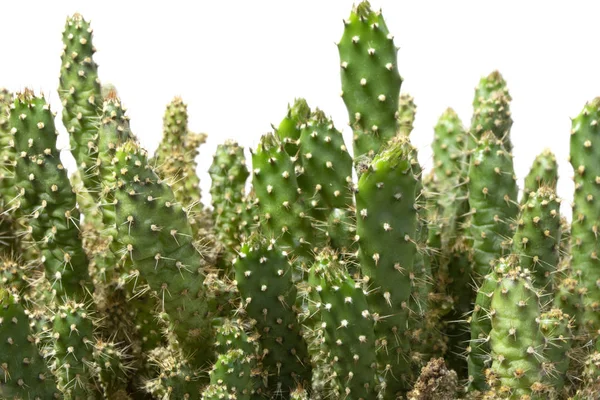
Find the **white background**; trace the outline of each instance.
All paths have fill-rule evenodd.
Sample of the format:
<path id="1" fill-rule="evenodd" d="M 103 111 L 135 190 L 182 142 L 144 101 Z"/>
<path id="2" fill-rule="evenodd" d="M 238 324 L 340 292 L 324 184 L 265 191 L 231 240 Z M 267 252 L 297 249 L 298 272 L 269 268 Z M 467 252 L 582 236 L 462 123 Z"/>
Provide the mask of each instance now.
<path id="1" fill-rule="evenodd" d="M 340 96 L 339 57 L 334 43 L 342 36 L 342 19 L 349 15 L 352 0 L 252 1 L 139 2 L 113 1 L 29 1 L 4 1 L 0 6 L 2 29 L 0 60 L 0 85 L 16 91 L 28 86 L 49 96 L 54 110 L 61 114 L 56 90 L 60 65 L 61 35 L 66 16 L 80 11 L 92 24 L 101 81 L 115 84 L 131 118 L 133 130 L 145 148 L 153 152 L 160 139 L 164 106 L 177 94 L 188 104 L 191 131 L 209 133 L 208 143 L 202 147 L 199 163 L 203 192 L 208 202 L 209 178 L 207 172 L 215 146 L 229 137 L 236 139 L 244 146 L 255 146 L 259 137 L 284 117 L 287 104 L 297 97 L 306 97 L 310 106 L 322 108 L 348 136 L 347 114 Z M 399 69 L 404 80 L 402 91 L 413 95 L 419 108 L 412 139 L 420 152 L 420 162 L 427 168 L 432 167 L 430 145 L 436 120 L 446 107 L 453 106 L 468 127 L 471 118 L 473 90 L 480 77 L 498 68 L 509 84 L 514 122 L 512 133 L 516 171 L 521 183 L 535 155 L 548 146 L 556 153 L 560 163 L 559 195 L 566 200 L 562 211 L 570 215 L 568 204 L 572 197 L 572 170 L 568 162 L 570 121 L 587 101 L 600 94 L 599 2 L 505 1 L 372 1 L 373 8 L 382 8 L 388 26 L 399 48 Z M 69 142 L 63 133 L 58 144 L 65 147 Z M 58 129 L 65 131 L 57 117 Z"/>

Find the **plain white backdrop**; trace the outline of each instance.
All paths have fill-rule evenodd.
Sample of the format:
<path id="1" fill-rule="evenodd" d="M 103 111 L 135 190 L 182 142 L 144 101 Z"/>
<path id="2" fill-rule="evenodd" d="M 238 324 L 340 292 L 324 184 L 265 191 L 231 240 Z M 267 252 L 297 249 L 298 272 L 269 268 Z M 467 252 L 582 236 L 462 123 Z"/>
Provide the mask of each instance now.
<path id="1" fill-rule="evenodd" d="M 300 97 L 332 116 L 337 127 L 344 130 L 350 148 L 347 112 L 340 98 L 339 58 L 335 45 L 343 31 L 342 19 L 349 15 L 353 0 L 193 1 L 141 2 L 111 1 L 29 1 L 1 2 L 3 36 L 0 57 L 0 85 L 16 91 L 28 87 L 45 92 L 58 116 L 59 146 L 69 145 L 60 120 L 60 104 L 56 91 L 60 66 L 61 34 L 66 16 L 78 11 L 92 23 L 101 81 L 115 84 L 132 120 L 132 128 L 144 147 L 153 152 L 160 140 L 164 107 L 177 94 L 188 104 L 191 131 L 209 133 L 209 142 L 202 147 L 198 170 L 207 204 L 210 181 L 207 172 L 216 145 L 231 137 L 245 146 L 252 146 L 285 115 L 287 104 Z M 579 113 L 586 101 L 600 95 L 600 52 L 598 48 L 598 21 L 600 2 L 504 1 L 371 1 L 373 8 L 381 8 L 399 51 L 399 70 L 404 80 L 402 91 L 414 95 L 418 108 L 412 140 L 418 149 L 421 163 L 427 168 L 432 167 L 430 146 L 437 117 L 449 106 L 456 110 L 467 127 L 471 120 L 473 90 L 480 77 L 498 68 L 508 82 L 512 101 L 515 166 L 520 185 L 536 154 L 550 146 L 560 162 L 559 195 L 566 200 L 562 212 L 570 215 L 569 203 L 572 198 L 572 170 L 568 162 L 570 119 Z"/>

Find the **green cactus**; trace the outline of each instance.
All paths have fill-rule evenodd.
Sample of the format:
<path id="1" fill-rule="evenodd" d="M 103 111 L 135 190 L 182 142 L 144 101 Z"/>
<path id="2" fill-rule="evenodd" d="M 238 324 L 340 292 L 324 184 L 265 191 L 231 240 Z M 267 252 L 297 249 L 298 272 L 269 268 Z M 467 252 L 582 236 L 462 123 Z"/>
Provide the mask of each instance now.
<path id="1" fill-rule="evenodd" d="M 60 82 L 58 91 L 63 105 L 62 120 L 70 136 L 72 153 L 82 174 L 82 178 L 86 187 L 92 187 L 91 180 L 95 179 L 96 171 L 96 162 L 99 152 L 97 146 L 97 127 L 102 103 L 100 83 L 98 77 L 98 67 L 93 58 L 95 51 L 92 41 L 92 30 L 89 23 L 79 14 L 75 14 L 68 18 L 63 33 L 63 51 L 61 57 L 61 63 Z"/>
<path id="2" fill-rule="evenodd" d="M 64 167 L 60 161 L 56 147 L 56 132 L 53 120 L 54 116 L 43 97 L 35 97 L 29 89 L 16 96 L 10 112 L 10 121 L 11 129 L 14 134 L 15 150 L 19 155 L 16 166 L 16 185 L 19 191 L 20 215 L 29 216 L 28 222 L 33 237 L 38 243 L 42 252 L 47 279 L 51 281 L 54 289 L 59 297 L 68 296 L 74 299 L 84 299 L 92 289 L 88 273 L 88 262 L 79 237 L 79 212 L 76 207 L 76 198 L 71 186 Z"/>
<path id="3" fill-rule="evenodd" d="M 600 117 L 600 96 L 586 104 L 581 113 L 572 120 L 572 126 L 570 142 L 570 162 L 575 172 L 574 178 L 575 186 L 571 232 L 571 265 L 585 291 L 583 308 L 577 316 L 578 327 L 593 338 L 597 337 L 600 326 L 600 292 L 596 283 L 600 280 L 600 241 L 598 237 L 600 216 L 600 208 L 596 205 L 595 200 L 600 198 L 600 174 L 597 161 L 600 157 L 600 145 L 597 138 L 600 131 L 598 124 Z"/>
<path id="4" fill-rule="evenodd" d="M 516 179 L 514 175 L 512 156 L 505 150 L 501 141 L 489 132 L 484 134 L 471 156 L 468 178 L 469 199 L 472 215 L 470 226 L 470 235 L 473 242 L 474 260 L 474 271 L 480 278 L 489 272 L 491 262 L 505 253 L 508 247 L 512 233 L 511 225 L 517 216 L 518 211 Z"/>
<path id="5" fill-rule="evenodd" d="M 234 253 L 239 247 L 243 234 L 240 230 L 241 218 L 241 209 L 245 192 L 245 184 L 249 174 L 245 161 L 243 148 L 233 141 L 227 141 L 223 144 L 218 145 L 209 172 L 212 181 L 210 190 L 213 209 L 213 218 L 218 239 L 226 246 L 226 263 L 230 263 Z"/>
<path id="6" fill-rule="evenodd" d="M 194 134 L 188 131 L 188 119 L 187 106 L 180 97 L 176 97 L 167 105 L 163 120 L 163 137 L 152 162 L 156 167 L 157 174 L 170 182 L 176 200 L 190 212 L 196 213 L 195 209 L 201 206 L 201 195 L 199 187 L 199 179 L 196 173 L 196 157 L 198 153 L 197 147 L 206 141 L 206 134 Z M 199 223 L 192 218 L 192 223 L 195 230 L 200 228 Z"/>
<path id="7" fill-rule="evenodd" d="M 469 147 L 471 149 L 477 145 L 477 141 L 481 139 L 486 132 L 491 131 L 503 144 L 506 150 L 510 153 L 512 150 L 512 143 L 509 136 L 513 121 L 511 116 L 510 105 L 511 97 L 506 86 L 506 82 L 498 71 L 494 71 L 486 77 L 482 77 L 475 91 L 473 103 L 474 113 L 471 123 Z"/>
<path id="8" fill-rule="evenodd" d="M 0 364 L 2 372 L 0 376 L 0 397 L 6 399 L 48 399 L 59 398 L 55 380 L 38 350 L 28 324 L 28 318 L 18 296 L 0 286 Z"/>
<path id="9" fill-rule="evenodd" d="M 544 340 L 542 372 L 542 380 L 551 391 L 553 393 L 559 396 L 563 394 L 564 388 L 566 381 L 566 373 L 569 367 L 571 354 L 571 349 L 574 337 L 572 330 L 572 321 L 569 315 L 564 313 L 559 309 L 554 308 L 547 312 L 540 315 L 539 322 L 539 326 L 543 336 Z"/>
<path id="10" fill-rule="evenodd" d="M 402 93 L 399 97 L 398 104 L 398 134 L 405 136 L 409 136 L 414 128 L 414 123 L 416 112 L 417 107 L 414 102 L 414 98 L 410 94 L 406 93 Z"/>
<path id="11" fill-rule="evenodd" d="M 386 398 L 392 398 L 399 392 L 406 390 L 408 383 L 410 366 L 408 341 L 403 334 L 409 317 L 408 302 L 413 285 L 411 279 L 416 251 L 417 229 L 417 211 L 415 205 L 417 193 L 420 184 L 412 169 L 416 154 L 407 137 L 399 137 L 374 158 L 368 169 L 364 171 L 360 177 L 356 194 L 357 233 L 358 237 L 360 266 L 369 290 L 368 302 L 375 322 L 375 332 L 378 351 L 377 358 L 386 380 Z"/>
<path id="12" fill-rule="evenodd" d="M 448 182 L 451 187 L 457 184 L 455 179 L 449 178 L 457 177 L 464 168 L 465 151 L 468 137 L 461 120 L 452 108 L 447 108 L 439 118 L 434 130 L 434 139 L 432 144 L 432 148 L 434 157 L 434 166 L 436 173 L 436 177 L 442 182 Z"/>
<path id="13" fill-rule="evenodd" d="M 193 353 L 192 365 L 202 367 L 211 357 L 211 353 L 208 349 L 211 342 L 210 316 L 203 286 L 202 268 L 204 261 L 193 245 L 191 227 L 187 220 L 187 215 L 175 199 L 172 191 L 166 183 L 160 180 L 148 162 L 147 153 L 132 142 L 127 142 L 116 151 L 113 165 L 118 181 L 114 196 L 120 254 L 125 255 L 140 273 L 141 278 L 147 282 L 153 291 L 157 292 L 161 307 L 168 316 L 169 330 L 174 333 L 186 356 Z"/>
<path id="14" fill-rule="evenodd" d="M 308 359 L 307 346 L 300 334 L 300 327 L 294 307 L 296 299 L 296 290 L 292 280 L 292 267 L 283 253 L 276 245 L 268 244 L 258 237 L 251 237 L 249 242 L 243 244 L 239 252 L 239 257 L 234 260 L 234 266 L 237 284 L 245 310 L 260 334 L 260 343 L 263 353 L 262 363 L 268 377 L 268 387 L 276 395 L 286 396 L 299 384 L 303 385 L 310 380 L 311 369 Z"/>
<path id="15" fill-rule="evenodd" d="M 90 306 L 80 302 L 69 300 L 59 307 L 54 315 L 53 328 L 53 354 L 51 368 L 57 377 L 58 388 L 62 392 L 66 399 L 82 399 L 97 395 L 94 382 L 96 378 L 96 369 L 93 356 L 94 344 L 93 318 L 90 312 Z"/>
<path id="16" fill-rule="evenodd" d="M 539 188 L 544 186 L 556 190 L 558 178 L 558 164 L 555 156 L 550 149 L 546 149 L 536 157 L 525 180 L 524 187 L 523 202 L 527 201 L 529 193 L 537 191 Z"/>
<path id="17" fill-rule="evenodd" d="M 301 98 L 297 98 L 292 105 L 288 105 L 288 110 L 286 115 L 277 128 L 276 133 L 282 143 L 287 154 L 291 157 L 296 157 L 298 151 L 299 141 L 301 133 L 301 126 L 307 122 L 310 117 L 311 111 L 305 99 Z"/>
<path id="18" fill-rule="evenodd" d="M 538 295 L 527 273 L 517 268 L 508 270 L 500 280 L 492 296 L 491 305 L 491 318 L 492 328 L 490 334 L 490 343 L 492 362 L 491 373 L 488 377 L 491 388 L 503 398 L 514 400 L 526 398 L 541 399 L 546 388 L 542 382 L 543 338 L 539 325 L 540 311 Z"/>
<path id="19" fill-rule="evenodd" d="M 521 213 L 518 219 L 516 232 L 513 238 L 513 252 L 519 256 L 521 268 L 530 270 L 534 286 L 546 293 L 553 293 L 553 277 L 558 268 L 559 260 L 560 218 L 560 201 L 553 190 L 549 187 L 541 187 L 537 190 L 530 192 L 527 199 L 523 204 Z"/>
<path id="20" fill-rule="evenodd" d="M 372 11 L 368 1 L 363 1 L 354 7 L 348 19 L 344 21 L 344 33 L 338 45 L 341 69 L 342 97 L 347 107 L 351 126 L 354 133 L 353 147 L 355 159 L 364 154 L 372 156 L 389 140 L 396 135 L 398 126 L 399 93 L 402 80 L 398 72 L 397 57 L 397 50 L 380 11 Z"/>
<path id="21" fill-rule="evenodd" d="M 469 391 L 477 391 L 482 392 L 488 389 L 485 373 L 486 369 L 490 368 L 492 360 L 490 352 L 490 332 L 492 328 L 491 317 L 492 310 L 491 305 L 493 295 L 499 280 L 507 267 L 507 261 L 504 259 L 500 259 L 488 274 L 484 278 L 478 289 L 472 314 L 469 319 L 471 339 L 467 348 L 468 380 L 468 387 Z"/>
<path id="22" fill-rule="evenodd" d="M 251 355 L 247 355 L 241 349 L 233 349 L 219 355 L 215 364 L 210 372 L 210 378 L 211 384 L 203 391 L 202 398 L 204 400 L 212 399 L 216 400 L 226 398 L 234 398 L 240 400 L 251 400 L 255 391 L 254 387 L 255 383 L 252 376 L 253 363 Z"/>
<path id="23" fill-rule="evenodd" d="M 337 388 L 339 396 L 349 399 L 357 399 L 374 398 L 377 392 L 378 382 L 376 374 L 377 367 L 374 322 L 368 310 L 367 300 L 360 283 L 355 282 L 348 274 L 344 266 L 340 264 L 335 253 L 327 248 L 319 253 L 310 271 L 309 282 L 320 300 L 320 315 L 324 332 L 324 346 L 329 352 Z"/>
<path id="24" fill-rule="evenodd" d="M 318 193 L 323 201 L 323 205 L 330 209 L 337 208 L 347 208 L 352 202 L 351 186 L 352 182 L 352 158 L 348 152 L 341 132 L 336 129 L 331 119 L 327 117 L 321 110 L 316 109 L 311 115 L 309 120 L 302 127 L 299 139 L 300 145 L 299 158 L 302 162 L 302 167 L 305 172 L 298 177 L 299 186 L 304 183 L 303 191 L 306 197 Z"/>
<path id="25" fill-rule="evenodd" d="M 310 260 L 313 240 L 311 222 L 299 200 L 298 187 L 294 167 L 290 158 L 284 150 L 281 142 L 272 134 L 267 134 L 262 137 L 257 149 L 252 152 L 252 159 L 253 175 L 252 182 L 256 195 L 259 200 L 258 206 L 261 214 L 261 227 L 266 236 L 277 240 L 279 246 L 290 254 Z"/>

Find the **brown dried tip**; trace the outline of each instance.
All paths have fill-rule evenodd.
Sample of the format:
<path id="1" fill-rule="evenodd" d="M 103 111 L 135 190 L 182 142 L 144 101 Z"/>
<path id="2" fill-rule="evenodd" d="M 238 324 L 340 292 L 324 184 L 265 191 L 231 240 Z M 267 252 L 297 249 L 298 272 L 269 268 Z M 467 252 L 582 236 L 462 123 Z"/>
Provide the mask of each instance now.
<path id="1" fill-rule="evenodd" d="M 453 370 L 448 370 L 446 366 L 443 358 L 438 358 L 429 360 L 426 366 L 421 369 L 421 373 L 413 389 L 407 396 L 408 400 L 453 400 L 458 398 L 457 394 L 459 387 L 457 373 Z"/>
<path id="2" fill-rule="evenodd" d="M 105 97 L 105 100 L 110 100 L 114 101 L 118 99 L 118 95 L 116 90 L 113 88 L 111 88 L 108 92 Z"/>

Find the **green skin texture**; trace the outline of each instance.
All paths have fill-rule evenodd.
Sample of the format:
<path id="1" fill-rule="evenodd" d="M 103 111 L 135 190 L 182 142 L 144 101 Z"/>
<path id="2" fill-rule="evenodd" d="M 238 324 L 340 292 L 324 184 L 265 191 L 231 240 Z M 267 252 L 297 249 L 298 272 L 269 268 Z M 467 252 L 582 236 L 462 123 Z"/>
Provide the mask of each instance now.
<path id="1" fill-rule="evenodd" d="M 92 42 L 92 31 L 89 23 L 78 13 L 67 19 L 63 36 L 64 49 L 61 58 L 60 82 L 58 91 L 63 105 L 62 120 L 69 133 L 72 153 L 82 174 L 82 178 L 86 187 L 91 187 L 96 174 L 95 168 L 98 155 L 97 142 L 97 127 L 102 103 L 101 90 L 97 72 L 98 67 L 93 58 L 95 51 Z"/>
<path id="2" fill-rule="evenodd" d="M 416 253 L 417 227 L 417 212 L 415 204 L 418 189 L 420 185 L 418 178 L 413 173 L 412 167 L 416 153 L 406 138 L 401 137 L 375 157 L 367 170 L 360 176 L 356 193 L 357 227 L 360 266 L 369 288 L 368 302 L 375 322 L 375 332 L 378 351 L 377 355 L 380 371 L 386 378 L 387 386 L 384 398 L 394 398 L 396 393 L 407 390 L 407 380 L 410 369 L 408 340 L 404 336 L 409 312 L 407 304 L 412 290 L 411 274 Z"/>
<path id="3" fill-rule="evenodd" d="M 329 243 L 331 247 L 340 251 L 344 254 L 355 253 L 358 249 L 355 239 L 356 233 L 356 224 L 354 212 L 352 210 L 335 208 L 331 210 L 331 212 L 328 217 L 327 226 L 327 232 L 329 239 Z"/>
<path id="4" fill-rule="evenodd" d="M 259 341 L 263 351 L 262 366 L 268 376 L 268 388 L 276 395 L 286 396 L 300 384 L 310 383 L 311 371 L 306 343 L 300 334 L 300 328 L 295 311 L 292 307 L 296 300 L 296 289 L 292 280 L 292 267 L 280 248 L 264 243 L 258 238 L 252 237 L 240 247 L 240 255 L 234 262 L 236 281 L 247 315 L 252 321 L 260 335 Z"/>
<path id="5" fill-rule="evenodd" d="M 374 398 L 377 392 L 377 382 L 376 371 L 377 367 L 374 326 L 374 322 L 368 311 L 367 299 L 360 284 L 353 280 L 335 258 L 335 253 L 328 249 L 324 249 L 317 257 L 310 271 L 309 282 L 319 298 L 321 307 L 320 315 L 324 332 L 324 347 L 329 351 L 338 391 L 342 397 L 348 400 Z"/>
<path id="6" fill-rule="evenodd" d="M 2 372 L 0 382 L 0 397 L 4 399 L 48 399 L 59 398 L 56 383 L 47 366 L 45 361 L 40 354 L 29 329 L 29 321 L 24 308 L 17 298 L 0 286 L 0 339 L 0 365 L 2 365 Z"/>
<path id="7" fill-rule="evenodd" d="M 600 292 L 598 284 L 600 280 L 600 239 L 597 234 L 600 230 L 600 208 L 597 203 L 600 198 L 600 166 L 597 162 L 600 158 L 600 128 L 598 124 L 600 117 L 600 97 L 586 104 L 581 113 L 572 120 L 572 126 L 570 142 L 570 162 L 575 172 L 574 177 L 575 187 L 573 207 L 573 216 L 571 228 L 571 267 L 578 278 L 586 294 L 583 298 L 583 308 L 577 316 L 578 326 L 592 339 L 597 337 L 600 326 Z"/>
<path id="8" fill-rule="evenodd" d="M 98 375 L 98 381 L 101 386 L 104 397 L 109 400 L 125 393 L 128 380 L 128 356 L 126 352 L 113 343 L 103 343 L 96 343 L 96 347 L 94 353 L 94 360 L 99 368 Z"/>
<path id="9" fill-rule="evenodd" d="M 434 128 L 434 139 L 432 145 L 435 172 L 437 177 L 440 182 L 445 182 L 441 185 L 452 187 L 457 184 L 456 179 L 464 168 L 465 150 L 468 137 L 462 122 L 456 113 L 452 108 L 448 108 L 439 118 L 437 123 Z"/>
<path id="10" fill-rule="evenodd" d="M 544 362 L 543 371 L 547 371 L 543 376 L 543 382 L 556 393 L 560 393 L 565 385 L 565 375 L 569 367 L 571 359 L 569 353 L 573 343 L 573 336 L 570 316 L 555 308 L 546 313 L 541 314 L 540 319 L 540 330 L 544 338 L 544 349 L 543 354 L 545 358 Z"/>
<path id="11" fill-rule="evenodd" d="M 95 396 L 94 369 L 92 365 L 94 361 L 93 352 L 94 343 L 93 322 L 90 317 L 89 306 L 73 301 L 68 301 L 59 307 L 54 317 L 53 328 L 53 342 L 54 354 L 52 368 L 57 378 L 58 388 L 63 394 L 65 399 L 87 399 Z"/>
<path id="12" fill-rule="evenodd" d="M 288 110 L 286 115 L 277 128 L 276 133 L 283 144 L 286 152 L 290 157 L 295 157 L 298 152 L 298 140 L 300 139 L 301 131 L 301 126 L 307 122 L 310 117 L 311 111 L 305 99 L 301 98 L 297 98 L 291 106 L 288 105 Z"/>
<path id="13" fill-rule="evenodd" d="M 558 268 L 559 259 L 560 221 L 560 201 L 556 196 L 554 190 L 548 187 L 542 187 L 535 192 L 531 192 L 527 201 L 523 204 L 517 225 L 517 229 L 513 238 L 513 253 L 518 254 L 520 259 L 519 264 L 522 268 L 530 270 L 534 286 L 546 293 L 554 293 L 553 278 Z"/>
<path id="14" fill-rule="evenodd" d="M 536 157 L 524 182 L 524 193 L 522 201 L 526 201 L 530 192 L 534 192 L 543 186 L 556 190 L 558 178 L 558 164 L 555 155 L 548 149 L 546 149 Z"/>
<path id="15" fill-rule="evenodd" d="M 506 393 L 503 399 L 518 400 L 527 395 L 531 400 L 544 398 L 539 389 L 535 391 L 535 384 L 540 385 L 542 368 L 541 354 L 544 344 L 543 338 L 537 320 L 540 316 L 540 309 L 538 295 L 534 289 L 530 279 L 519 270 L 510 270 L 500 281 L 493 294 L 491 303 L 492 317 L 492 329 L 490 333 L 490 346 L 493 360 L 491 369 L 498 381 L 500 393 Z"/>
<path id="16" fill-rule="evenodd" d="M 414 102 L 414 98 L 408 93 L 403 93 L 399 95 L 398 108 L 398 134 L 405 136 L 409 136 L 413 130 L 416 113 L 417 106 Z"/>
<path id="17" fill-rule="evenodd" d="M 240 214 L 238 210 L 243 202 L 246 181 L 249 175 L 244 155 L 243 148 L 233 141 L 228 141 L 223 144 L 218 145 L 209 172 L 212 181 L 210 190 L 213 208 L 213 218 L 215 222 L 215 229 L 219 241 L 226 246 L 226 263 L 230 263 L 241 242 L 242 234 L 239 230 L 240 226 Z"/>
<path id="18" fill-rule="evenodd" d="M 477 141 L 482 138 L 484 133 L 490 131 L 499 139 L 502 140 L 505 147 L 508 152 L 512 152 L 512 146 L 509 134 L 513 123 L 510 110 L 510 102 L 512 99 L 506 86 L 506 83 L 498 71 L 494 71 L 490 75 L 481 78 L 475 92 L 473 103 L 474 114 L 472 118 L 470 132 L 469 149 L 473 149 L 477 145 Z"/>
<path id="19" fill-rule="evenodd" d="M 306 173 L 301 175 L 303 179 L 298 178 L 299 185 L 303 183 L 301 187 L 306 197 L 318 193 L 323 201 L 323 205 L 329 209 L 336 208 L 346 208 L 352 204 L 352 194 L 351 190 L 352 178 L 352 158 L 348 152 L 341 132 L 335 128 L 331 119 L 325 116 L 323 112 L 317 109 L 301 130 L 299 141 L 300 145 L 299 158 Z"/>
<path id="20" fill-rule="evenodd" d="M 470 236 L 473 242 L 474 260 L 474 271 L 480 278 L 490 271 L 490 263 L 504 254 L 506 250 L 506 242 L 512 237 L 511 222 L 517 217 L 518 207 L 516 203 L 518 190 L 514 173 L 512 156 L 506 152 L 501 142 L 488 133 L 479 142 L 477 147 L 471 154 L 468 185 L 469 191 L 469 203 L 473 213 L 470 226 Z"/>
<path id="21" fill-rule="evenodd" d="M 196 163 L 195 159 L 198 153 L 197 147 L 205 141 L 205 134 L 193 134 L 188 131 L 188 120 L 187 105 L 177 96 L 167 105 L 163 120 L 163 137 L 152 163 L 157 166 L 157 174 L 170 182 L 177 201 L 183 206 L 192 209 L 200 205 L 201 198 L 199 186 L 199 179 L 196 173 Z"/>
<path id="22" fill-rule="evenodd" d="M 0 212 L 3 212 L 11 207 L 11 200 L 15 198 L 17 194 L 13 185 L 14 169 L 15 155 L 14 146 L 9 145 L 12 138 L 10 132 L 10 128 L 8 119 L 9 115 L 9 106 L 11 102 L 12 94 L 5 89 L 0 89 L 0 193 L 3 195 L 0 198 Z"/>
<path id="23" fill-rule="evenodd" d="M 397 50 L 381 13 L 372 11 L 370 5 L 366 0 L 355 6 L 345 23 L 343 35 L 338 45 L 341 69 L 342 97 L 347 108 L 354 137 L 353 141 L 354 159 L 364 154 L 372 156 L 397 133 L 398 122 L 399 94 L 402 81 L 398 71 L 397 60 Z"/>
<path id="24" fill-rule="evenodd" d="M 505 266 L 502 260 L 497 268 L 486 275 L 477 292 L 473 312 L 470 318 L 470 332 L 471 338 L 467 354 L 468 376 L 469 374 L 468 387 L 469 391 L 477 390 L 482 392 L 488 388 L 484 371 L 491 366 L 491 362 L 489 336 L 492 326 L 490 317 L 492 297 L 498 283 L 502 270 Z"/>
<path id="25" fill-rule="evenodd" d="M 32 230 L 32 236 L 37 241 L 45 260 L 44 264 L 47 278 L 52 284 L 59 298 L 66 296 L 78 300 L 83 300 L 91 289 L 88 272 L 88 260 L 83 250 L 78 225 L 80 218 L 76 205 L 76 197 L 72 190 L 66 171 L 60 161 L 56 147 L 57 134 L 53 121 L 54 117 L 43 97 L 34 97 L 30 90 L 16 97 L 10 115 L 11 129 L 14 133 L 15 152 L 23 156 L 18 157 L 16 168 L 16 186 L 24 193 L 20 197 L 20 212 L 24 217 L 39 214 L 37 218 L 29 218 L 28 223 Z"/>
<path id="26" fill-rule="evenodd" d="M 262 137 L 257 149 L 252 152 L 252 161 L 253 173 L 252 184 L 259 202 L 258 206 L 262 220 L 261 227 L 264 235 L 277 240 L 279 246 L 290 254 L 310 261 L 312 257 L 313 234 L 310 220 L 299 201 L 298 186 L 292 161 L 284 150 L 280 141 L 270 133 Z"/>
<path id="27" fill-rule="evenodd" d="M 202 367 L 212 358 L 210 349 L 212 332 L 210 325 L 210 314 L 203 285 L 203 275 L 199 269 L 202 255 L 197 252 L 192 242 L 192 231 L 185 212 L 176 202 L 171 188 L 158 178 L 152 167 L 148 165 L 147 154 L 132 142 L 127 142 L 116 151 L 114 166 L 119 181 L 115 190 L 118 243 L 121 247 L 119 254 L 126 254 L 141 276 L 158 295 L 161 307 L 168 316 L 170 331 L 174 333 L 184 354 L 190 357 L 191 366 Z"/>
<path id="28" fill-rule="evenodd" d="M 223 393 L 228 394 L 238 400 L 250 400 L 253 398 L 254 386 L 255 383 L 252 378 L 252 371 L 253 365 L 252 358 L 239 349 L 231 349 L 227 353 L 219 355 L 215 364 L 210 372 L 210 380 L 211 384 L 205 389 L 202 395 L 202 399 L 222 399 L 219 394 Z"/>

